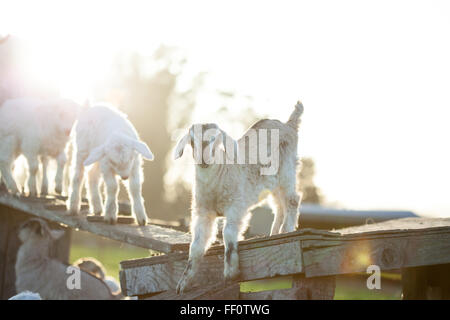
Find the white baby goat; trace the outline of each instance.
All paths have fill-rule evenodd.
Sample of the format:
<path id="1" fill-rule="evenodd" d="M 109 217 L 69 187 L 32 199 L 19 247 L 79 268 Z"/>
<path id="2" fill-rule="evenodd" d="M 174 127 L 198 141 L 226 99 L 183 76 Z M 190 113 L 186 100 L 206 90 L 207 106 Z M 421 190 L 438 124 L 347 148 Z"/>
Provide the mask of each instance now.
<path id="1" fill-rule="evenodd" d="M 65 148 L 68 141 L 72 127 L 79 111 L 79 106 L 71 101 L 60 99 L 46 100 L 23 98 L 6 100 L 0 107 L 0 167 L 2 178 L 10 192 L 14 194 L 20 193 L 12 175 L 12 169 L 15 159 L 22 153 L 28 162 L 28 187 L 30 196 L 37 196 L 36 178 L 39 166 L 39 159 L 42 161 L 43 175 L 41 191 L 41 196 L 48 193 L 47 167 L 49 158 L 57 159 L 58 168 L 55 180 L 55 190 L 61 194 L 63 181 L 63 172 L 66 161 Z"/>
<path id="2" fill-rule="evenodd" d="M 223 231 L 225 251 L 224 264 L 224 277 L 226 281 L 236 279 L 239 275 L 238 240 L 246 229 L 249 216 L 248 211 L 259 202 L 265 190 L 270 190 L 276 206 L 274 221 L 272 225 L 271 234 L 295 231 L 297 225 L 300 197 L 296 190 L 296 182 L 298 127 L 304 106 L 298 102 L 288 121 L 284 123 L 277 120 L 261 120 L 254 124 L 243 137 L 236 142 L 215 124 L 193 125 L 186 134 L 178 143 L 175 149 L 174 158 L 177 159 L 182 156 L 184 147 L 189 143 L 192 147 L 194 158 L 198 152 L 202 156 L 195 168 L 195 179 L 193 189 L 192 218 L 191 228 L 192 238 L 187 266 L 177 286 L 177 292 L 181 293 L 190 286 L 204 254 L 216 236 L 215 221 L 216 216 L 224 216 L 226 220 Z M 270 147 L 271 156 L 278 156 L 278 163 L 271 163 L 278 167 L 271 173 L 260 157 L 259 162 L 243 161 L 234 164 L 235 156 L 239 148 L 238 158 L 245 152 L 247 135 L 250 139 L 255 132 L 266 133 L 271 130 L 271 137 L 278 135 L 278 141 L 271 140 Z M 268 147 L 268 142 L 263 135 L 258 136 L 259 144 L 247 146 L 250 151 L 249 158 L 255 150 Z M 222 159 L 231 164 L 213 160 Z M 202 132 L 199 136 L 199 125 Z M 224 150 L 217 148 L 223 146 Z"/>
<path id="3" fill-rule="evenodd" d="M 139 225 L 146 225 L 147 217 L 142 196 L 142 184 L 143 180 L 141 155 L 148 160 L 153 160 L 153 154 L 145 143 L 139 140 L 138 134 L 126 115 L 107 106 L 98 105 L 86 109 L 81 113 L 75 129 L 75 139 L 74 150 L 76 149 L 69 202 L 69 211 L 73 214 L 78 214 L 80 206 L 81 189 L 84 177 L 84 167 L 92 165 L 88 173 L 88 195 L 91 211 L 98 216 L 103 212 L 101 197 L 99 190 L 99 180 L 102 173 L 106 188 L 105 220 L 110 223 L 116 223 L 118 211 L 117 197 L 119 192 L 118 175 L 126 185 L 131 200 L 132 210 L 136 217 Z"/>
<path id="4" fill-rule="evenodd" d="M 52 243 L 64 234 L 64 230 L 51 230 L 45 220 L 34 218 L 23 223 L 19 230 L 19 237 L 22 242 L 22 244 L 18 251 L 15 268 L 16 276 L 16 280 L 15 284 L 17 292 L 28 290 L 34 292 L 39 293 L 42 298 L 51 300 L 82 299 L 100 299 L 104 300 L 117 299 L 118 297 L 112 294 L 108 286 L 101 280 L 93 276 L 86 272 L 79 270 L 79 288 L 68 288 L 68 278 L 71 274 L 68 266 L 57 260 L 50 258 L 49 254 Z"/>

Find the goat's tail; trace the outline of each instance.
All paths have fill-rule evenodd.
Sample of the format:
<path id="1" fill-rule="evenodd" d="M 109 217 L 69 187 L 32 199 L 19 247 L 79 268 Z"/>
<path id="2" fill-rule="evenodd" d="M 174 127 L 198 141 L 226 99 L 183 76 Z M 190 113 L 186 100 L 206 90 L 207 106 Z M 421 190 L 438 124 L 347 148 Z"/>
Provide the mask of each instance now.
<path id="1" fill-rule="evenodd" d="M 303 105 L 299 100 L 296 105 L 294 110 L 286 123 L 289 126 L 297 130 L 300 123 L 300 118 L 303 113 L 304 109 Z"/>

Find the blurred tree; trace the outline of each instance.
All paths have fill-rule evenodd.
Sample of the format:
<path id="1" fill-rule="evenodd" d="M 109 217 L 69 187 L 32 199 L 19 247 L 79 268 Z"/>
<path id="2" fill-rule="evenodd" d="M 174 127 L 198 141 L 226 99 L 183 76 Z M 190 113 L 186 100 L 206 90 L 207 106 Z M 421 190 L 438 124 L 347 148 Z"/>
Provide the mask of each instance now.
<path id="1" fill-rule="evenodd" d="M 315 168 L 315 164 L 312 158 L 303 158 L 301 162 L 302 163 L 300 171 L 296 174 L 299 182 L 299 189 L 303 194 L 302 198 L 302 202 L 306 203 L 321 204 L 323 201 L 323 197 L 321 194 L 320 189 L 316 186 L 314 182 Z"/>
<path id="2" fill-rule="evenodd" d="M 190 115 L 195 106 L 196 92 L 201 85 L 201 74 L 194 77 L 186 91 L 180 92 L 176 86 L 183 75 L 183 65 L 187 62 L 178 52 L 176 48 L 162 46 L 155 51 L 152 57 L 143 58 L 137 54 L 119 57 L 112 75 L 113 81 L 104 88 L 98 88 L 96 95 L 97 99 L 109 101 L 124 111 L 135 126 L 142 140 L 146 142 L 155 155 L 155 160 L 151 162 L 144 161 L 143 167 L 145 179 L 143 185 L 143 194 L 147 211 L 150 217 L 169 220 L 181 217 L 189 213 L 190 203 L 190 191 L 185 188 L 177 187 L 175 201 L 169 202 L 164 195 L 164 176 L 167 170 L 167 159 L 173 146 L 172 135 L 173 126 L 184 127 L 190 120 Z M 173 101 L 183 101 L 175 105 L 178 110 L 174 110 Z M 121 199 L 127 199 L 122 190 Z"/>

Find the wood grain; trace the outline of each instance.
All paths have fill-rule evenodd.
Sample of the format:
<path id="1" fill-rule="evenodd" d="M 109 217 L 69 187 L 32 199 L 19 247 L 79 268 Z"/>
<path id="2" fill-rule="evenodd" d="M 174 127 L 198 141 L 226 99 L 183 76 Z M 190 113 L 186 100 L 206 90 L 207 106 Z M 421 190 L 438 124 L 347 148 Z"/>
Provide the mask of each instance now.
<path id="1" fill-rule="evenodd" d="M 171 254 L 144 259 L 139 259 L 136 264 L 131 261 L 125 261 L 121 263 L 122 270 L 120 274 L 121 278 L 122 289 L 128 296 L 139 295 L 170 290 L 174 290 L 184 270 L 187 263 L 187 254 L 182 253 L 180 254 Z M 275 245 L 239 250 L 241 276 L 240 280 L 244 281 L 272 277 L 280 275 L 288 275 L 302 272 L 302 260 L 300 243 L 297 241 Z M 210 254 L 205 256 L 200 266 L 200 269 L 195 278 L 193 287 L 198 287 L 217 283 L 223 281 L 223 254 Z M 155 259 L 158 263 L 151 261 Z"/>
<path id="2" fill-rule="evenodd" d="M 361 272 L 366 272 L 368 265 L 377 265 L 383 270 L 390 270 L 416 266 L 422 266 L 436 264 L 450 263 L 450 228 L 446 232 L 415 233 L 402 237 L 386 237 L 367 239 L 356 239 L 345 241 L 326 241 L 327 246 L 316 246 L 306 245 L 303 249 L 304 266 L 305 274 L 309 277 Z"/>
<path id="3" fill-rule="evenodd" d="M 65 209 L 64 203 L 57 199 L 51 198 L 45 198 L 41 199 L 37 198 L 15 197 L 3 192 L 0 196 L 0 204 L 23 212 L 55 222 L 73 228 L 93 233 L 104 237 L 123 242 L 145 248 L 167 253 L 179 250 L 179 246 L 185 247 L 190 241 L 190 235 L 176 230 L 152 225 L 143 226 L 131 225 L 110 225 L 100 222 L 96 223 L 87 221 L 85 216 L 71 216 Z M 58 204 L 60 209 L 55 209 Z"/>

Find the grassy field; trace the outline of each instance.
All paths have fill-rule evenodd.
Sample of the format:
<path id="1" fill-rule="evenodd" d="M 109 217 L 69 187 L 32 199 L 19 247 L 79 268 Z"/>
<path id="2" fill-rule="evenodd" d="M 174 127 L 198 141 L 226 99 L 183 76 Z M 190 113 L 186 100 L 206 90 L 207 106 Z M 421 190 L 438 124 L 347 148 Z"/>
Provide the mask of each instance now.
<path id="1" fill-rule="evenodd" d="M 74 232 L 70 258 L 71 263 L 82 257 L 93 257 L 101 261 L 107 270 L 107 274 L 119 280 L 119 265 L 120 261 L 145 257 L 149 257 L 152 251 L 124 244 L 116 241 L 100 238 L 84 232 Z M 335 300 L 389 300 L 400 299 L 401 289 L 398 275 L 387 274 L 382 277 L 382 288 L 379 290 L 371 290 L 367 289 L 364 277 L 355 277 L 343 276 L 337 278 L 336 285 Z M 281 277 L 274 279 L 252 281 L 241 283 L 241 292 L 253 292 L 266 290 L 270 290 L 291 288 L 292 284 L 292 277 Z"/>

